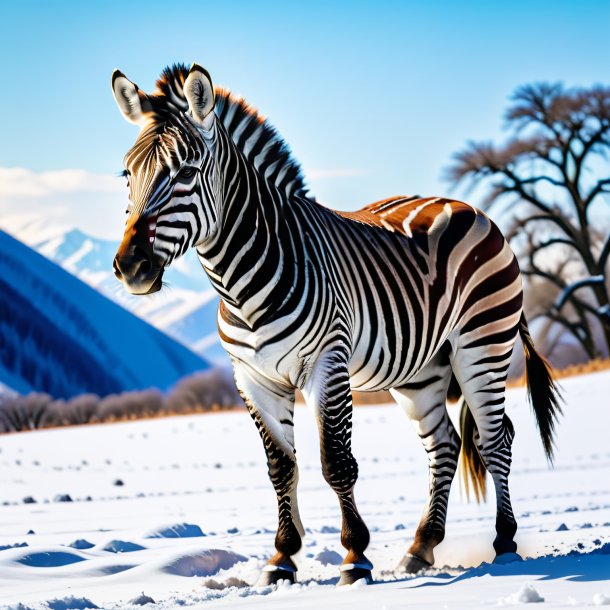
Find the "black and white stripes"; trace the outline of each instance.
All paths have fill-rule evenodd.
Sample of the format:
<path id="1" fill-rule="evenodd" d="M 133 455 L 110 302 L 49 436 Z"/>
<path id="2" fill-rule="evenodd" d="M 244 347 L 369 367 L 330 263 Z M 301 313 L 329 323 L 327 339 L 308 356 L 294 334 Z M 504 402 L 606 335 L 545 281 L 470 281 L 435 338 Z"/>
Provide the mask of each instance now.
<path id="1" fill-rule="evenodd" d="M 389 389 L 413 421 L 430 461 L 430 498 L 403 567 L 410 572 L 433 563 L 433 547 L 443 539 L 449 491 L 460 453 L 460 440 L 447 415 L 445 399 L 453 375 L 463 392 L 466 436 L 462 440 L 475 481 L 482 485 L 478 458 L 492 475 L 498 497 L 497 553 L 514 552 L 515 523 L 508 491 L 512 427 L 504 412 L 504 390 L 507 368 L 517 334 L 528 332 L 521 311 L 522 298 L 520 274 L 515 257 L 497 227 L 483 213 L 466 204 L 442 198 L 397 197 L 380 202 L 353 213 L 339 213 L 323 207 L 308 195 L 299 167 L 274 129 L 241 99 L 213 86 L 207 72 L 195 64 L 190 71 L 179 65 L 165 71 L 153 95 L 144 94 L 118 71 L 113 78 L 114 95 L 124 116 L 142 127 L 135 144 L 125 157 L 132 203 L 124 238 L 115 261 L 115 273 L 133 293 L 148 293 L 160 288 L 163 269 L 192 246 L 221 298 L 218 319 L 219 334 L 234 366 L 236 383 L 263 438 L 271 480 L 277 493 L 279 518 L 276 554 L 263 574 L 263 583 L 294 578 L 296 567 L 291 558 L 301 545 L 302 529 L 296 499 L 298 476 L 294 447 L 293 412 L 295 389 L 301 389 L 319 424 L 323 474 L 338 496 L 343 516 L 342 541 L 348 552 L 340 573 L 342 584 L 369 577 L 371 566 L 364 553 L 370 537 L 352 495 L 359 469 L 351 451 L 351 388 L 366 391 Z M 552 422 L 555 406 L 551 379 L 539 386 L 537 416 Z M 530 359 L 539 358 L 530 345 Z"/>

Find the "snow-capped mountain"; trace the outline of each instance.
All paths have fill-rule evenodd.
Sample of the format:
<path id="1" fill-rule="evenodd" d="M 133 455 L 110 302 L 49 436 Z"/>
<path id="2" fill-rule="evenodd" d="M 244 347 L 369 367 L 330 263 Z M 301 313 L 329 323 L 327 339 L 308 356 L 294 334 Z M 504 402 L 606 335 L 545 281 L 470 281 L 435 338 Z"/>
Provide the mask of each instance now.
<path id="1" fill-rule="evenodd" d="M 111 301 L 54 263 L 4 232 L 0 231 L 0 382 L 19 392 L 44 391 L 55 397 L 67 398 L 85 392 L 91 392 L 101 395 L 135 389 L 153 387 L 167 389 L 182 377 L 209 367 L 209 363 L 184 346 Z"/>
<path id="2" fill-rule="evenodd" d="M 186 256 L 175 262 L 164 274 L 165 286 L 161 292 L 146 297 L 130 295 L 115 278 L 112 271 L 112 261 L 118 247 L 118 241 L 108 240 L 93 237 L 77 229 L 69 229 L 56 225 L 49 225 L 43 221 L 31 218 L 27 220 L 3 218 L 0 225 L 10 233 L 120 305 L 187 346 L 207 359 L 222 364 L 227 364 L 228 360 L 220 345 L 216 325 L 217 296 L 203 271 L 194 251 L 189 251 Z"/>

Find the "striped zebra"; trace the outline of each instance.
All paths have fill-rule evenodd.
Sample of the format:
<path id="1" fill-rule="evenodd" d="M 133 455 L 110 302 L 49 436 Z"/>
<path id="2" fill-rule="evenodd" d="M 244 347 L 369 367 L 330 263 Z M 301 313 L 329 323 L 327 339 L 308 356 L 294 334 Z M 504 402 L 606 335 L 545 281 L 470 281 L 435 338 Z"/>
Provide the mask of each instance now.
<path id="1" fill-rule="evenodd" d="M 236 384 L 263 440 L 271 481 L 277 494 L 279 516 L 274 555 L 261 575 L 261 584 L 295 580 L 297 568 L 292 558 L 300 549 L 303 532 L 296 496 L 298 478 L 293 425 L 295 391 L 300 388 L 318 423 L 323 475 L 338 497 L 342 514 L 341 542 L 348 552 L 340 569 L 340 585 L 371 578 L 371 564 L 365 555 L 370 534 L 357 508 L 353 492 L 359 469 L 351 451 L 352 389 L 363 391 L 389 390 L 415 426 L 429 458 L 429 498 L 411 545 L 399 568 L 410 574 L 434 564 L 433 548 L 443 540 L 449 492 L 460 454 L 476 495 L 485 494 L 485 471 L 493 478 L 497 503 L 495 550 L 498 557 L 516 554 L 515 534 L 517 526 L 511 506 L 508 483 L 514 430 L 504 408 L 505 379 L 517 334 L 523 342 L 530 396 L 546 453 L 552 459 L 554 422 L 560 410 L 548 367 L 535 350 L 522 311 L 522 289 L 518 263 L 500 231 L 484 213 L 464 203 L 441 198 L 393 197 L 348 214 L 321 207 L 308 193 L 299 167 L 280 136 L 256 110 L 224 89 L 213 87 L 208 71 L 195 64 L 189 69 L 179 65 L 165 69 L 153 94 L 146 94 L 117 70 L 111 79 L 114 95 L 123 116 L 142 129 L 124 159 L 130 195 L 125 234 L 114 261 L 115 274 L 132 294 L 148 294 L 161 289 L 164 269 L 193 246 L 220 299 L 218 326 L 222 344 L 232 359 Z M 462 394 L 461 441 L 446 411 L 447 394 Z"/>

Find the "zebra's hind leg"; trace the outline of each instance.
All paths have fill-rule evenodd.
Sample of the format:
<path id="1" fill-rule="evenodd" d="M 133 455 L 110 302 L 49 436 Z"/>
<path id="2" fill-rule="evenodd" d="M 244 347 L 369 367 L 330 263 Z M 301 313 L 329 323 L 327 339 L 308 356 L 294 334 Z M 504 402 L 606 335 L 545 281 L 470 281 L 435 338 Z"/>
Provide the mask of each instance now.
<path id="1" fill-rule="evenodd" d="M 308 404 L 316 414 L 320 437 L 322 470 L 325 479 L 337 495 L 342 515 L 341 542 L 348 552 L 340 568 L 340 576 L 339 585 L 351 584 L 363 579 L 369 584 L 372 580 L 372 565 L 364 554 L 370 539 L 369 531 L 358 511 L 354 497 L 354 488 L 358 475 L 358 465 L 351 451 L 352 403 L 348 370 L 341 353 L 329 352 L 319 358 L 303 389 L 303 393 Z"/>
<path id="2" fill-rule="evenodd" d="M 299 514 L 296 495 L 298 479 L 298 470 L 295 456 L 293 419 L 294 409 L 294 392 L 276 385 L 247 368 L 242 364 L 234 362 L 236 384 L 262 438 L 267 457 L 269 476 L 276 492 L 278 504 L 278 527 L 275 541 L 276 553 L 265 567 L 257 584 L 262 586 L 276 583 L 283 580 L 295 583 L 297 568 L 291 557 L 301 549 L 301 541 L 304 533 Z"/>
<path id="3" fill-rule="evenodd" d="M 434 548 L 444 539 L 447 508 L 451 484 L 457 468 L 460 446 L 460 439 L 447 413 L 446 404 L 447 391 L 451 376 L 451 371 L 446 354 L 440 354 L 405 385 L 390 391 L 399 405 L 403 407 L 420 437 L 428 456 L 429 464 L 429 498 L 415 534 L 414 540 L 407 553 L 399 565 L 399 569 L 411 574 L 434 565 Z"/>
<path id="4" fill-rule="evenodd" d="M 452 366 L 461 388 L 468 408 L 474 420 L 473 440 L 484 463 L 493 480 L 496 494 L 496 537 L 493 544 L 496 554 L 496 561 L 518 560 L 517 545 L 514 540 L 517 529 L 517 525 L 511 503 L 508 480 L 512 459 L 512 443 L 514 436 L 514 427 L 505 412 L 504 399 L 506 378 L 514 339 L 504 344 L 484 347 L 477 345 L 476 349 L 465 347 L 460 348 L 451 356 Z"/>

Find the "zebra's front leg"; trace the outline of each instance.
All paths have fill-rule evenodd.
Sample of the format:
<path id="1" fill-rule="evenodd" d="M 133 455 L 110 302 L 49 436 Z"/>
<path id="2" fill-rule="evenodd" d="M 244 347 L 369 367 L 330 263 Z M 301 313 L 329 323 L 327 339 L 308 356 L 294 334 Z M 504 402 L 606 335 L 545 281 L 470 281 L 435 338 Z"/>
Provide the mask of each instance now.
<path id="1" fill-rule="evenodd" d="M 275 541 L 276 553 L 264 568 L 258 583 L 263 586 L 276 583 L 281 580 L 286 580 L 292 583 L 296 581 L 297 568 L 291 557 L 301 549 L 301 542 L 304 531 L 300 519 L 297 502 L 298 471 L 295 454 L 293 418 L 294 412 L 294 391 L 278 385 L 259 375 L 241 363 L 234 363 L 236 384 L 262 438 L 267 457 L 269 476 L 277 495 L 278 507 L 278 527 Z"/>
<path id="2" fill-rule="evenodd" d="M 358 465 L 351 451 L 352 403 L 347 366 L 340 356 L 333 353 L 329 353 L 319 358 L 303 389 L 303 393 L 308 404 L 316 414 L 320 437 L 322 470 L 325 479 L 337 494 L 342 514 L 341 542 L 348 552 L 340 568 L 340 576 L 339 585 L 351 584 L 362 579 L 371 582 L 372 565 L 364 554 L 370 539 L 369 531 L 357 509 L 354 497 L 354 488 L 358 475 Z"/>

